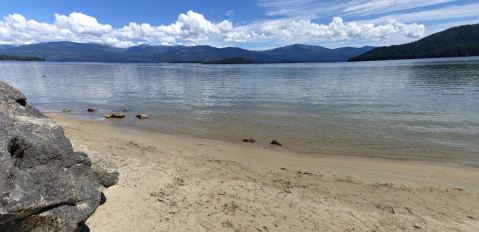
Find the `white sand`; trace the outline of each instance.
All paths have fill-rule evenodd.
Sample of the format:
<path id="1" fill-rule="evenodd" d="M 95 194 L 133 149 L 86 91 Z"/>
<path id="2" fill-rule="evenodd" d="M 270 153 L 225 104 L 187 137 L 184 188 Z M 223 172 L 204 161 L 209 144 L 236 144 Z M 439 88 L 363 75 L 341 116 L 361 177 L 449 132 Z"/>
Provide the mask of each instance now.
<path id="1" fill-rule="evenodd" d="M 311 156 L 292 153 L 279 148 L 267 148 L 252 144 L 238 144 L 117 128 L 91 121 L 51 116 L 64 127 L 76 150 L 86 151 L 93 160 L 103 159 L 114 163 L 119 167 L 120 175 L 119 184 L 106 190 L 107 202 L 98 209 L 86 223 L 93 231 L 286 231 L 479 231 L 479 169 L 454 165 L 368 158 Z"/>

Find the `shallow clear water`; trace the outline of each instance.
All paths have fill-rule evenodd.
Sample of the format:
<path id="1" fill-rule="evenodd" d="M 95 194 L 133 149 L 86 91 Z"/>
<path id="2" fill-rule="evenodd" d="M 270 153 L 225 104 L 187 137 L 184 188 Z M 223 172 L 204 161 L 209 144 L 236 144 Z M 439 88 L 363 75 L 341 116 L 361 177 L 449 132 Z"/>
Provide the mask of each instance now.
<path id="1" fill-rule="evenodd" d="M 315 64 L 225 65 L 169 64 L 111 64 L 89 63 L 34 63 L 0 62 L 0 79 L 18 88 L 29 97 L 29 102 L 43 111 L 60 113 L 63 108 L 72 108 L 77 115 L 100 119 L 104 113 L 125 109 L 131 109 L 126 120 L 113 120 L 108 123 L 217 139 L 236 141 L 246 137 L 254 137 L 263 145 L 275 138 L 285 144 L 287 148 L 303 152 L 423 159 L 440 159 L 448 161 L 479 164 L 479 58 L 458 58 L 454 59 L 438 59 L 375 62 Z M 135 119 L 134 115 L 139 112 L 148 113 L 154 119 L 141 121 Z M 90 106 L 98 107 L 99 112 L 91 114 L 84 111 Z"/>

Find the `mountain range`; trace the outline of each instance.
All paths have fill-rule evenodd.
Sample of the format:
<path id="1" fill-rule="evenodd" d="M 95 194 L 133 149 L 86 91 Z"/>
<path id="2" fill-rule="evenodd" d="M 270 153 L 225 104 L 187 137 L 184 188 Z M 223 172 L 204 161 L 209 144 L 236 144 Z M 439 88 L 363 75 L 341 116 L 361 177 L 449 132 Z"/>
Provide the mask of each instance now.
<path id="1" fill-rule="evenodd" d="M 78 43 L 77 42 L 50 42 L 18 46 L 0 45 L 0 54 L 18 56 L 38 57 L 50 61 L 77 62 L 120 62 L 159 63 L 214 63 L 217 61 L 239 57 L 245 60 L 255 63 L 287 63 L 310 62 L 342 62 L 346 61 L 350 58 L 371 50 L 373 47 L 367 46 L 359 48 L 347 47 L 332 49 L 319 46 L 296 44 L 263 51 L 256 51 L 233 47 L 218 48 L 210 46 L 166 46 L 142 45 L 125 48 L 120 48 L 107 45 L 91 43 Z"/>
<path id="2" fill-rule="evenodd" d="M 113 62 L 124 63 L 128 62 L 147 63 L 222 63 L 299 63 L 361 61 L 428 58 L 472 56 L 479 56 L 479 24 L 454 27 L 431 35 L 412 43 L 375 48 L 370 46 L 365 46 L 360 48 L 346 47 L 332 49 L 319 46 L 297 44 L 260 51 L 248 50 L 236 47 L 219 48 L 205 45 L 197 46 L 181 46 L 141 45 L 125 48 L 121 48 L 102 44 L 67 42 L 51 42 L 17 46 L 7 45 L 0 45 L 0 54 L 3 59 L 28 60 L 40 60 L 70 62 Z"/>
<path id="3" fill-rule="evenodd" d="M 386 47 L 379 47 L 366 52 L 358 56 L 350 58 L 350 61 L 363 61 L 382 60 L 405 59 L 431 58 L 450 57 L 479 56 L 479 24 L 472 25 L 467 25 L 450 28 L 442 32 L 436 33 L 412 43 L 397 45 Z"/>

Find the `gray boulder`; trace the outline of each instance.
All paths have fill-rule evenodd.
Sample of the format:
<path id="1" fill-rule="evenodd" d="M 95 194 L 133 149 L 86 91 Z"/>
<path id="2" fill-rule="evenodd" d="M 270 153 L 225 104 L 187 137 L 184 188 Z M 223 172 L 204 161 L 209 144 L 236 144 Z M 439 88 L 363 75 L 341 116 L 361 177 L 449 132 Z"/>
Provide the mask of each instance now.
<path id="1" fill-rule="evenodd" d="M 102 186 L 91 169 L 91 162 L 86 154 L 74 151 L 70 142 L 64 134 L 63 128 L 26 103 L 26 97 L 16 89 L 0 81 L 0 231 L 77 231 L 86 219 L 93 213 L 100 203 Z"/>

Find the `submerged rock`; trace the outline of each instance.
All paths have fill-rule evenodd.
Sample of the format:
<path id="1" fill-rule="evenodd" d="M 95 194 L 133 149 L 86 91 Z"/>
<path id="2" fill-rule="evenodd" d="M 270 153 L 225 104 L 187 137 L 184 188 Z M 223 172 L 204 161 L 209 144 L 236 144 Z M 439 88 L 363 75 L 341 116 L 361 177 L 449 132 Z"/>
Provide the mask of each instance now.
<path id="1" fill-rule="evenodd" d="M 96 112 L 96 108 L 91 107 L 86 110 L 89 112 Z"/>
<path id="2" fill-rule="evenodd" d="M 16 89 L 0 81 L 0 231 L 4 232 L 15 231 L 76 231 L 100 204 L 102 185 L 91 168 L 91 162 L 85 153 L 74 151 L 70 142 L 64 134 L 63 128 L 26 103 L 26 97 Z"/>
<path id="3" fill-rule="evenodd" d="M 282 144 L 275 140 L 272 140 L 270 144 L 273 145 L 280 146 L 284 146 Z"/>
<path id="4" fill-rule="evenodd" d="M 135 116 L 139 119 L 148 119 L 148 115 L 144 114 L 139 114 Z"/>
<path id="5" fill-rule="evenodd" d="M 243 142 L 252 143 L 256 143 L 256 140 L 252 138 L 247 138 L 242 140 Z"/>
<path id="6" fill-rule="evenodd" d="M 72 110 L 70 109 L 63 109 L 63 112 L 66 113 L 72 112 Z"/>
<path id="7" fill-rule="evenodd" d="M 125 118 L 125 114 L 117 112 L 113 112 L 115 113 L 106 114 L 105 117 L 106 118 Z"/>

